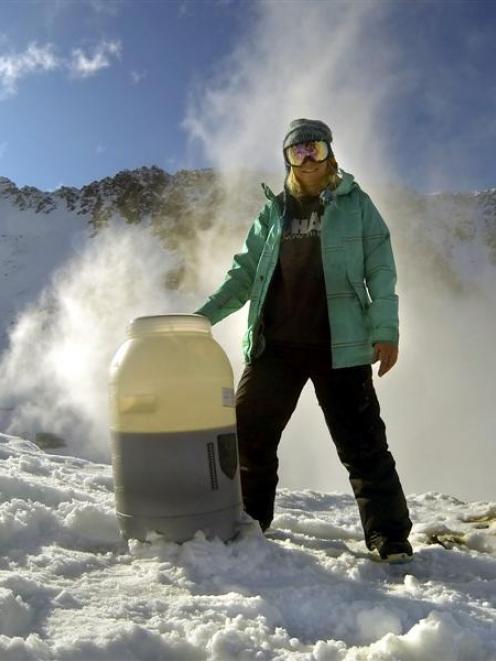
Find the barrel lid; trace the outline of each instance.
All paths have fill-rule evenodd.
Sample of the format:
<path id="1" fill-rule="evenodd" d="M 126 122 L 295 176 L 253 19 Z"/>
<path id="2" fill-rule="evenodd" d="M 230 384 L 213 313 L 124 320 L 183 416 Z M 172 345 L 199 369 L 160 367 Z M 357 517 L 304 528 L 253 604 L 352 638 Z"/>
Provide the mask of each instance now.
<path id="1" fill-rule="evenodd" d="M 196 314 L 171 314 L 144 316 L 136 318 L 129 323 L 128 328 L 128 335 L 133 337 L 150 334 L 156 334 L 176 332 L 195 332 L 211 334 L 211 326 L 210 322 L 206 317 Z"/>

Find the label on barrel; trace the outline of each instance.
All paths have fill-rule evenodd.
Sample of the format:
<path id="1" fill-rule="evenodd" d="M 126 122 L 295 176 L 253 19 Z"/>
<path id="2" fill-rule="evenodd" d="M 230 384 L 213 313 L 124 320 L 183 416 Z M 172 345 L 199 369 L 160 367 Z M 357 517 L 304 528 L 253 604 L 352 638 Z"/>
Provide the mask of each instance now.
<path id="1" fill-rule="evenodd" d="M 224 388 L 223 386 L 222 391 L 222 406 L 230 407 L 234 407 L 235 406 L 235 402 L 234 391 L 232 388 Z"/>

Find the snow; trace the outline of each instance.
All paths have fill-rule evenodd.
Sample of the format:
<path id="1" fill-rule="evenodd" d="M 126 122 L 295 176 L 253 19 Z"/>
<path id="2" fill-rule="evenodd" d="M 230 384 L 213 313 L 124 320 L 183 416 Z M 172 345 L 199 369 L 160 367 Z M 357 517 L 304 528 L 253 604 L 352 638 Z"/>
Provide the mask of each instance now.
<path id="1" fill-rule="evenodd" d="M 16 316 L 25 306 L 36 299 L 54 271 L 68 259 L 79 252 L 87 232 L 87 219 L 68 212 L 65 204 L 56 203 L 50 213 L 37 213 L 35 208 L 27 208 L 22 211 L 14 206 L 7 197 L 2 197 L 2 182 L 0 177 L 0 262 L 2 266 L 0 276 L 4 294 L 0 301 L 0 313 L 2 321 L 0 328 L 0 350 L 4 349 L 7 343 L 6 333 L 13 324 Z"/>
<path id="2" fill-rule="evenodd" d="M 466 502 L 433 491 L 408 497 L 414 525 L 411 538 L 416 554 L 412 563 L 391 566 L 372 561 L 364 545 L 355 502 L 350 494 L 280 489 L 273 527 L 266 538 L 248 516 L 240 522 L 240 536 L 228 543 L 206 538 L 201 531 L 183 545 L 164 542 L 157 534 L 144 543 L 131 539 L 127 545 L 120 537 L 114 509 L 111 467 L 78 458 L 45 453 L 27 440 L 0 434 L 0 658 L 4 661 L 34 660 L 109 661 L 195 660 L 420 661 L 490 661 L 496 659 L 496 502 Z"/>

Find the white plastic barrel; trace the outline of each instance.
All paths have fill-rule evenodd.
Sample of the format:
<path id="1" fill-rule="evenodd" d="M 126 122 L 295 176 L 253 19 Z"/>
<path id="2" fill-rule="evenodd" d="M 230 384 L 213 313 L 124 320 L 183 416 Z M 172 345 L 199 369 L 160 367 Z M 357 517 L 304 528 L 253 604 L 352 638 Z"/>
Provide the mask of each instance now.
<path id="1" fill-rule="evenodd" d="M 170 314 L 137 318 L 128 326 L 128 338 L 118 350 L 111 363 L 110 384 L 112 458 L 117 515 L 124 538 L 146 539 L 148 532 L 158 532 L 168 541 L 181 542 L 191 538 L 197 530 L 203 530 L 207 536 L 217 536 L 224 540 L 234 536 L 242 508 L 235 420 L 233 372 L 226 354 L 212 336 L 210 322 L 203 316 L 192 314 Z"/>

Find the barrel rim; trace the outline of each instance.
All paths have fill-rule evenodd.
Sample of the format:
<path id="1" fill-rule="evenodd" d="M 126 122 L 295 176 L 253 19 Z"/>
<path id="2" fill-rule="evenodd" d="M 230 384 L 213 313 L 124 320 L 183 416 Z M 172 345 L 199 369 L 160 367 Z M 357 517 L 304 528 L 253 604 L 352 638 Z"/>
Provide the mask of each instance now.
<path id="1" fill-rule="evenodd" d="M 137 317 L 129 322 L 127 329 L 129 337 L 135 337 L 144 335 L 176 332 L 191 332 L 196 333 L 211 334 L 211 325 L 209 320 L 204 316 L 192 313 L 169 313 L 158 315 L 148 315 Z"/>

